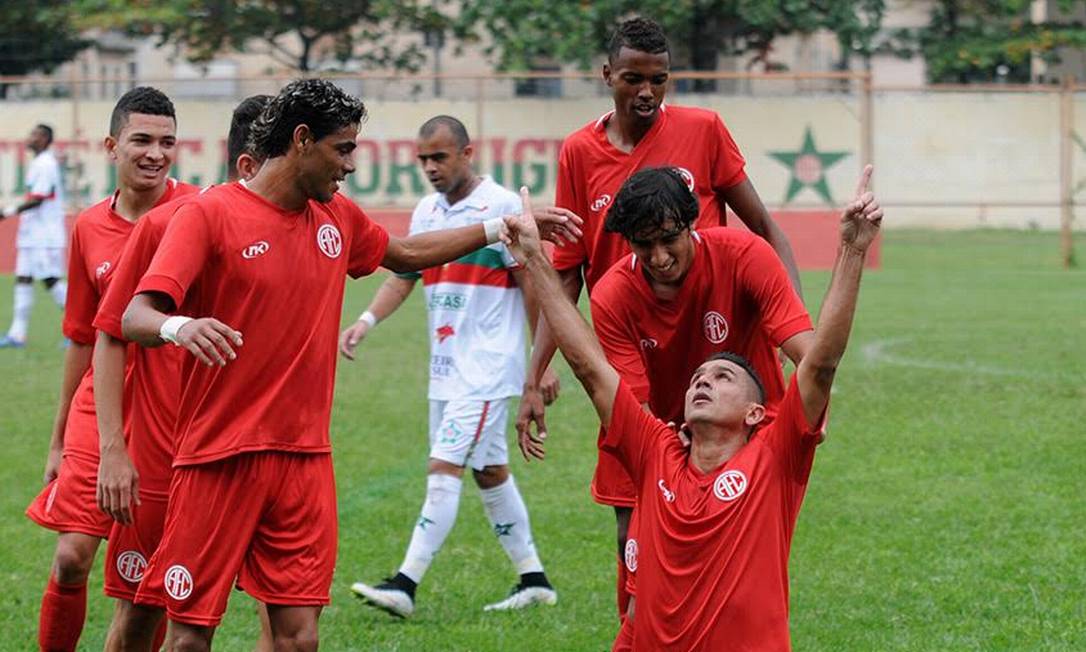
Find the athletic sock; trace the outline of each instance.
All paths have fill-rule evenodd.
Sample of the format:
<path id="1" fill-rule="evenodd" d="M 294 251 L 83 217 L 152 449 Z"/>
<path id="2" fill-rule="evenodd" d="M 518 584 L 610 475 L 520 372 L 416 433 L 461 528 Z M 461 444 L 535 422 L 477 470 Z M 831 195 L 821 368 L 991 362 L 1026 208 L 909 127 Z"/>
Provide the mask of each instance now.
<path id="1" fill-rule="evenodd" d="M 457 515 L 462 485 L 462 479 L 443 474 L 429 474 L 427 480 L 427 494 L 403 562 L 398 571 L 415 583 L 419 583 L 453 527 Z"/>
<path id="2" fill-rule="evenodd" d="M 26 341 L 30 316 L 34 301 L 34 289 L 32 284 L 24 283 L 16 283 L 14 291 L 13 319 L 8 334 L 11 339 L 22 342 Z"/>
<path id="3" fill-rule="evenodd" d="M 45 652 L 67 652 L 75 650 L 83 628 L 86 612 L 87 596 L 86 583 L 68 585 L 58 583 L 51 575 L 42 599 L 38 637 L 40 649 Z"/>
<path id="4" fill-rule="evenodd" d="M 542 573 L 543 569 L 532 538 L 527 510 L 513 477 L 510 475 L 507 481 L 496 487 L 480 490 L 485 510 L 495 533 L 519 574 Z"/>
<path id="5" fill-rule="evenodd" d="M 50 293 L 55 303 L 63 310 L 65 305 L 67 290 L 67 284 L 65 280 L 58 280 L 49 290 Z"/>

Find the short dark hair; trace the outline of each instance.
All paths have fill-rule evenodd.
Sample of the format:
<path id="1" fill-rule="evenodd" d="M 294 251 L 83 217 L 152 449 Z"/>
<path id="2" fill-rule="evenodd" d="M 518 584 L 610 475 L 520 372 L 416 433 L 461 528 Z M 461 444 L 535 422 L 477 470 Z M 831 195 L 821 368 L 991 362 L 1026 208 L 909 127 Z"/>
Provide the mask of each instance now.
<path id="1" fill-rule="evenodd" d="M 670 59 L 670 46 L 664 31 L 658 23 L 648 18 L 637 16 L 621 22 L 612 34 L 608 46 L 608 58 L 611 63 L 617 58 L 622 47 L 651 54 L 667 53 Z"/>
<path id="2" fill-rule="evenodd" d="M 689 188 L 681 173 L 676 168 L 668 167 L 642 169 L 625 181 L 614 200 L 605 220 L 605 231 L 621 234 L 626 240 L 633 240 L 639 234 L 662 227 L 669 219 L 674 222 L 676 232 L 690 227 L 699 215 L 699 203 L 697 197 Z"/>
<path id="3" fill-rule="evenodd" d="M 275 158 L 286 153 L 296 128 L 304 123 L 317 141 L 352 124 L 360 124 L 366 117 L 366 108 L 361 100 L 347 93 L 328 80 L 314 78 L 297 80 L 288 84 L 271 100 L 250 128 L 250 150 L 254 156 L 265 159 Z"/>
<path id="4" fill-rule="evenodd" d="M 44 132 L 46 136 L 47 141 L 46 145 L 47 147 L 53 143 L 54 137 L 54 132 L 51 126 L 42 123 L 40 123 L 35 126 L 35 128 Z"/>
<path id="5" fill-rule="evenodd" d="M 150 115 L 166 116 L 172 118 L 176 122 L 175 106 L 163 92 L 151 87 L 142 86 L 131 89 L 118 100 L 111 114 L 109 132 L 111 136 L 117 137 L 126 125 L 130 115 L 134 113 Z"/>
<path id="6" fill-rule="evenodd" d="M 457 146 L 461 149 L 470 144 L 470 139 L 465 126 L 459 119 L 448 115 L 438 115 L 426 121 L 419 129 L 419 135 L 422 137 L 430 137 L 442 126 L 446 127 L 453 136 Z"/>
<path id="7" fill-rule="evenodd" d="M 731 362 L 744 370 L 752 380 L 756 386 L 759 403 L 764 404 L 765 400 L 765 390 L 764 385 L 758 374 L 750 362 L 744 357 L 738 354 L 726 351 L 722 351 L 711 355 L 704 361 L 707 362 L 722 360 Z"/>
<path id="8" fill-rule="evenodd" d="M 254 95 L 243 100 L 235 109 L 233 113 L 227 141 L 227 161 L 228 169 L 236 166 L 237 159 L 244 153 L 252 153 L 248 148 L 249 135 L 252 124 L 272 99 L 271 95 Z"/>

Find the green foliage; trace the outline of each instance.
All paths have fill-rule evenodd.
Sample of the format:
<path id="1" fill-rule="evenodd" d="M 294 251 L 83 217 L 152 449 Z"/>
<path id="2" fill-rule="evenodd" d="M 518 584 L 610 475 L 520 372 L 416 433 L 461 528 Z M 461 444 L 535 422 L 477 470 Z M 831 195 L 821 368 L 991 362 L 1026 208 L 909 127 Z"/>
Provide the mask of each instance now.
<path id="1" fill-rule="evenodd" d="M 416 42 L 396 43 L 393 36 L 423 29 L 441 18 L 433 7 L 416 0 L 266 0 L 240 1 L 212 0 L 77 0 L 85 17 L 81 24 L 87 27 L 120 29 L 132 34 L 158 36 L 161 44 L 181 46 L 185 55 L 193 62 L 207 62 L 225 49 L 265 52 L 284 65 L 300 71 L 310 71 L 316 63 L 330 59 L 363 66 L 414 70 L 422 63 L 422 51 Z"/>
<path id="2" fill-rule="evenodd" d="M 21 75 L 38 71 L 49 71 L 72 58 L 87 45 L 72 25 L 73 12 L 68 2 L 57 0 L 30 2 L 23 0 L 0 0 L 0 68 L 0 75 Z M 0 83 L 0 96 L 3 96 L 5 85 Z"/>

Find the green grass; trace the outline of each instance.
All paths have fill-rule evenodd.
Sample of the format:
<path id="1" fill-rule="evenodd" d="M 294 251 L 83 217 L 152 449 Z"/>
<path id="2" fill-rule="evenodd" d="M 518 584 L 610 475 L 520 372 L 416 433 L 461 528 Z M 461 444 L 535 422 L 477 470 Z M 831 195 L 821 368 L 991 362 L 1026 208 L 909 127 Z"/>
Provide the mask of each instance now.
<path id="1" fill-rule="evenodd" d="M 791 565 L 793 643 L 800 650 L 1086 650 L 1086 323 L 1086 272 L 1059 270 L 1055 235 L 999 231 L 956 233 L 907 231 L 887 233 L 882 270 L 867 274 L 853 339 L 834 392 L 830 438 L 820 450 L 794 542 Z M 537 544 L 561 598 L 557 607 L 514 614 L 483 614 L 481 606 L 505 594 L 516 578 L 487 524 L 475 488 L 466 489 L 458 524 L 419 590 L 416 617 L 403 623 L 361 607 L 346 589 L 354 579 L 377 580 L 397 568 L 422 501 L 426 450 L 426 339 L 422 300 L 416 295 L 365 343 L 360 361 L 340 366 L 333 426 L 340 505 L 340 549 L 332 603 L 320 621 L 325 650 L 608 650 L 615 628 L 613 588 L 613 517 L 588 497 L 596 423 L 584 394 L 563 366 L 563 397 L 548 416 L 552 435 L 547 463 L 512 463 L 529 506 Z M 58 313 L 40 292 L 28 349 L 1 352 L 0 432 L 5 450 L 0 475 L 0 583 L 0 650 L 34 650 L 37 609 L 56 537 L 29 522 L 21 512 L 37 491 L 59 380 Z M 216 639 L 217 650 L 246 650 L 254 639 L 256 623 L 249 598 L 237 593 Z M 82 649 L 100 650 L 111 606 L 102 598 L 100 561 L 92 575 L 91 598 Z M 372 295 L 379 277 L 350 285 L 344 313 L 353 319 Z M 808 303 L 817 304 L 828 280 L 824 272 L 804 275 Z M 9 320 L 11 278 L 0 279 L 0 326 Z"/>

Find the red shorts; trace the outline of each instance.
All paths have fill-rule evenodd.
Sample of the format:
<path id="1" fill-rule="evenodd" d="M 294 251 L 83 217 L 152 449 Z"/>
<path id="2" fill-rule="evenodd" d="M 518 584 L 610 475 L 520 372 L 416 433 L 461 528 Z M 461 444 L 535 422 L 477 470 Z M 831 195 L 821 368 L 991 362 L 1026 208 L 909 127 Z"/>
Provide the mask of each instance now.
<path id="1" fill-rule="evenodd" d="M 625 468 L 616 456 L 607 451 L 600 449 L 598 453 L 598 460 L 591 486 L 592 496 L 597 503 L 617 507 L 634 507 L 636 500 L 636 488 Z"/>
<path id="2" fill-rule="evenodd" d="M 263 603 L 294 606 L 328 605 L 336 555 L 337 521 L 334 475 L 330 454 L 298 454 L 274 451 L 265 451 L 238 455 L 210 463 L 176 468 L 173 475 L 163 537 L 148 565 L 134 602 L 165 608 L 170 620 L 193 625 L 212 626 L 219 624 L 235 584 Z"/>
<path id="3" fill-rule="evenodd" d="M 26 509 L 26 516 L 43 527 L 62 533 L 75 532 L 102 538 L 107 538 L 113 523 L 112 518 L 99 509 L 96 502 L 97 460 L 91 461 L 81 456 L 65 455 L 60 465 L 57 478 L 48 484 Z"/>
<path id="4" fill-rule="evenodd" d="M 149 560 L 158 546 L 161 539 L 167 510 L 167 498 L 141 496 L 141 504 L 133 507 L 133 523 L 127 526 L 114 522 L 109 538 L 104 573 L 104 593 L 110 597 L 133 601 Z"/>

